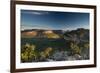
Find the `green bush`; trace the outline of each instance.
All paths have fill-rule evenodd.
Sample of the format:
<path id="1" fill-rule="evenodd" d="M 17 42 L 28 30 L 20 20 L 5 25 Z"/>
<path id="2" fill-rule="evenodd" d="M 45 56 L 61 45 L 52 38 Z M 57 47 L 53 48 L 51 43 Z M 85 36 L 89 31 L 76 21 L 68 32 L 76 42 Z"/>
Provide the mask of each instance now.
<path id="1" fill-rule="evenodd" d="M 27 43 L 28 44 L 23 45 L 21 49 L 22 49 L 21 54 L 21 58 L 22 62 L 27 62 L 33 60 L 31 59 L 36 59 L 37 58 L 37 54 L 35 52 L 35 48 L 36 46 L 35 45 L 31 45 Z"/>
<path id="2" fill-rule="evenodd" d="M 80 54 L 81 52 L 81 50 L 77 44 L 73 43 L 72 42 L 70 46 L 73 53 L 74 54 Z"/>

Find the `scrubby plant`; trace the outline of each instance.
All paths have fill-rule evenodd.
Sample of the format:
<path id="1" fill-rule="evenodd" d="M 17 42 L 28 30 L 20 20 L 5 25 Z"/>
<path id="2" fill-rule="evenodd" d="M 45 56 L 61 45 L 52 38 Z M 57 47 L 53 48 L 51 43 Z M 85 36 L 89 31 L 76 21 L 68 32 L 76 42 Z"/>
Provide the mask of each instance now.
<path id="1" fill-rule="evenodd" d="M 37 53 L 36 55 L 35 48 L 36 46 L 35 45 L 31 45 L 27 43 L 23 46 L 22 45 L 21 51 L 22 49 L 21 54 L 21 58 L 22 62 L 25 62 L 32 61 L 32 59 L 36 59 L 37 57 Z"/>
<path id="2" fill-rule="evenodd" d="M 49 57 L 51 52 L 53 49 L 50 47 L 46 48 L 44 51 L 40 52 L 40 54 L 41 58 L 45 59 L 45 58 Z"/>
<path id="3" fill-rule="evenodd" d="M 81 52 L 81 50 L 77 44 L 71 42 L 70 48 L 71 48 L 73 54 L 80 54 Z"/>

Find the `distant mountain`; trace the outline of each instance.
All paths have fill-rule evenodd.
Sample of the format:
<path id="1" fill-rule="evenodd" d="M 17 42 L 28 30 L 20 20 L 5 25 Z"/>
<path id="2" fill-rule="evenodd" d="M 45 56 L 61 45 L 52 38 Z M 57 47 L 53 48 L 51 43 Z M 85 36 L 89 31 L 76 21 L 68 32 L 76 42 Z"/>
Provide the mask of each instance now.
<path id="1" fill-rule="evenodd" d="M 32 30 L 27 30 L 21 31 L 21 37 L 24 38 L 61 38 L 61 36 L 63 33 L 63 31 L 61 30 L 49 30 L 35 29 L 30 29 Z"/>
<path id="2" fill-rule="evenodd" d="M 71 31 L 66 30 L 68 31 L 58 30 L 47 30 L 39 29 L 35 29 L 25 30 L 21 31 L 21 37 L 24 38 L 63 38 L 67 40 L 72 40 L 77 41 L 81 39 L 83 41 L 87 40 L 88 42 L 89 38 L 89 30 L 87 29 L 81 28 L 79 28 L 75 30 L 69 30 Z"/>
<path id="3" fill-rule="evenodd" d="M 85 42 L 89 42 L 89 29 L 79 28 L 77 30 L 67 31 L 64 33 L 64 39 L 69 40 L 75 41 L 75 42 L 79 43 L 80 41 L 83 42 L 81 41 Z"/>

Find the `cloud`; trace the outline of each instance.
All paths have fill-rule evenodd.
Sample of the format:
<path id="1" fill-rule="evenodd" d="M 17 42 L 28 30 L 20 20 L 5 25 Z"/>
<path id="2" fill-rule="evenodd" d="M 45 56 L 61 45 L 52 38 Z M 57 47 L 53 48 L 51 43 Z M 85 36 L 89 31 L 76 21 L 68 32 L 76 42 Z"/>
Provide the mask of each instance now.
<path id="1" fill-rule="evenodd" d="M 21 30 L 25 30 L 34 29 L 44 29 L 49 30 L 47 29 L 52 30 L 52 28 L 47 26 L 29 26 L 21 25 Z"/>
<path id="2" fill-rule="evenodd" d="M 50 12 L 46 12 L 42 11 L 44 12 L 40 11 L 24 11 L 21 13 L 29 14 L 40 15 L 50 14 L 48 13 Z"/>

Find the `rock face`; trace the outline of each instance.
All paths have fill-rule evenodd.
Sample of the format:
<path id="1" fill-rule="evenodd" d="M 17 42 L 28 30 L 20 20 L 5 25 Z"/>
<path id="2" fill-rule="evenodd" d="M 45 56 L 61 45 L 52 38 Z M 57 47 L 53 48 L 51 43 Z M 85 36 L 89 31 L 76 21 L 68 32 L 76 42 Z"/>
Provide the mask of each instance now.
<path id="1" fill-rule="evenodd" d="M 68 51 L 55 51 L 54 53 L 47 58 L 43 58 L 38 60 L 38 62 L 45 62 L 43 61 L 48 62 L 61 61 L 68 61 L 81 60 L 85 60 L 89 59 L 88 56 L 89 55 L 84 54 L 80 55 L 78 54 L 70 55 L 70 52 Z M 34 62 L 36 62 L 35 60 Z"/>
<path id="2" fill-rule="evenodd" d="M 56 61 L 67 61 L 76 60 L 80 60 L 85 59 L 80 55 L 78 54 L 72 55 L 71 56 L 69 51 L 56 51 L 50 58 L 51 60 Z"/>
<path id="3" fill-rule="evenodd" d="M 59 61 L 63 60 L 67 60 L 68 54 L 67 50 L 66 52 L 62 51 L 56 51 L 52 56 L 51 58 L 54 60 Z"/>
<path id="4" fill-rule="evenodd" d="M 90 57 L 89 52 L 89 48 L 85 49 L 87 50 L 83 50 L 82 54 L 81 52 L 82 59 L 89 59 L 89 55 Z"/>

